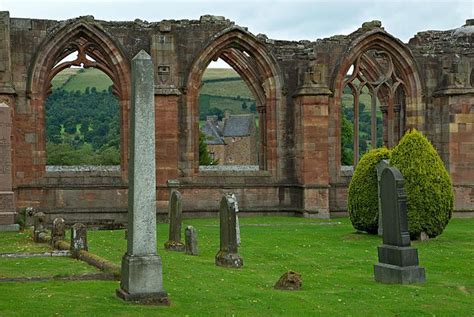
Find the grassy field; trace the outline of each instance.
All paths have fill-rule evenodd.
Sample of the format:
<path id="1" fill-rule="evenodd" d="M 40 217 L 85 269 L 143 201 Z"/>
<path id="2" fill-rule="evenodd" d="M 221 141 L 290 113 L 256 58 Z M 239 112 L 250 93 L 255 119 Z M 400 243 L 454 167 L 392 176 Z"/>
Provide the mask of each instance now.
<path id="1" fill-rule="evenodd" d="M 472 262 L 474 258 L 474 219 L 453 219 L 443 235 L 429 241 L 413 243 L 418 249 L 421 266 L 426 267 L 427 281 L 423 285 L 387 285 L 375 283 L 373 279 L 373 264 L 377 262 L 377 246 L 382 243 L 379 237 L 356 233 L 347 219 L 323 221 L 289 217 L 256 217 L 252 218 L 241 218 L 242 245 L 239 251 L 244 260 L 244 267 L 240 269 L 227 269 L 215 266 L 214 257 L 219 247 L 219 229 L 217 219 L 184 220 L 183 226 L 191 224 L 197 228 L 200 254 L 195 257 L 163 250 L 168 228 L 166 224 L 158 224 L 158 253 L 162 256 L 164 285 L 173 305 L 169 307 L 138 306 L 123 302 L 116 298 L 114 292 L 120 283 L 111 281 L 62 281 L 15 283 L 0 283 L 0 315 L 69 316 L 85 315 L 116 316 L 150 316 L 154 315 L 187 316 L 306 316 L 314 315 L 343 316 L 472 316 L 474 312 L 474 278 L 472 274 Z M 88 236 L 90 251 L 119 264 L 126 247 L 123 230 L 110 231 L 90 231 Z M 302 274 L 303 286 L 301 290 L 289 292 L 274 290 L 273 285 L 286 270 L 294 270 Z M 0 244 L 10 241 L 1 232 Z M 2 262 L 0 273 L 5 268 Z M 45 266 L 45 271 L 54 270 Z M 27 270 L 26 264 L 21 271 Z"/>
<path id="2" fill-rule="evenodd" d="M 62 71 L 57 75 L 53 78 L 52 83 L 53 89 L 62 88 L 68 91 L 76 91 L 78 90 L 84 92 L 87 87 L 95 87 L 98 91 L 107 90 L 112 84 L 112 80 L 104 73 L 98 69 L 94 68 L 83 69 L 79 68 L 70 68 Z"/>

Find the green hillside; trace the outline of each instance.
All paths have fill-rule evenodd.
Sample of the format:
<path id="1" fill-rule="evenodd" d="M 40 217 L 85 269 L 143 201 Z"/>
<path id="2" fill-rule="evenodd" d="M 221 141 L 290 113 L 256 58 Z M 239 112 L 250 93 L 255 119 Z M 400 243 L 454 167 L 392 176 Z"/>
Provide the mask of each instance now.
<path id="1" fill-rule="evenodd" d="M 108 87 L 112 85 L 112 80 L 104 73 L 98 69 L 94 68 L 83 69 L 81 68 L 69 68 L 62 71 L 57 75 L 53 78 L 52 83 L 53 89 L 62 88 L 67 91 L 78 91 L 84 92 L 87 87 L 95 87 L 97 91 L 108 90 Z"/>

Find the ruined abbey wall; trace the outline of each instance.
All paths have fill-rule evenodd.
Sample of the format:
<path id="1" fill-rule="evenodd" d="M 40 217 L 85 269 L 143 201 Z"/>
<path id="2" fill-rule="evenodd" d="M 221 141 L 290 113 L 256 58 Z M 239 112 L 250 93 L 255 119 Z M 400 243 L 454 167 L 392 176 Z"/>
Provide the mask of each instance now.
<path id="1" fill-rule="evenodd" d="M 407 45 L 387 33 L 378 21 L 366 23 L 349 35 L 341 35 L 315 41 L 282 41 L 269 39 L 264 35 L 256 35 L 224 18 L 205 15 L 198 20 L 168 20 L 152 23 L 137 20 L 133 22 L 113 22 L 99 21 L 90 16 L 64 21 L 11 18 L 8 12 L 0 12 L 0 103 L 7 105 L 10 112 L 11 142 L 0 141 L 0 161 L 6 167 L 0 169 L 2 184 L 0 191 L 1 212 L 8 213 L 16 209 L 32 206 L 47 213 L 51 217 L 61 214 L 68 222 L 120 223 L 126 220 L 127 198 L 128 139 L 130 95 L 130 59 L 142 49 L 151 54 L 155 69 L 156 163 L 158 213 L 166 213 L 169 188 L 166 181 L 177 178 L 184 201 L 183 212 L 202 215 L 216 211 L 222 192 L 236 192 L 242 212 L 259 212 L 301 213 L 308 216 L 329 217 L 346 210 L 347 188 L 351 172 L 340 165 L 341 103 L 344 78 L 350 66 L 361 59 L 362 53 L 372 49 L 383 50 L 394 64 L 394 75 L 402 81 L 406 97 L 402 106 L 394 106 L 386 115 L 387 123 L 399 132 L 414 127 L 426 134 L 440 153 L 453 179 L 456 196 L 456 210 L 466 215 L 474 210 L 474 28 L 472 19 L 457 30 L 420 32 Z M 78 48 L 93 56 L 98 67 L 111 77 L 120 104 L 121 126 L 121 165 L 119 170 L 46 171 L 44 102 L 50 91 L 50 80 L 58 70 L 54 67 L 62 58 Z M 201 77 L 209 62 L 219 57 L 229 63 L 246 82 L 256 98 L 261 125 L 260 171 L 216 172 L 200 172 L 198 160 L 198 97 Z M 363 66 L 367 76 L 376 80 L 377 67 L 369 60 Z M 392 119 L 401 112 L 403 121 Z"/>

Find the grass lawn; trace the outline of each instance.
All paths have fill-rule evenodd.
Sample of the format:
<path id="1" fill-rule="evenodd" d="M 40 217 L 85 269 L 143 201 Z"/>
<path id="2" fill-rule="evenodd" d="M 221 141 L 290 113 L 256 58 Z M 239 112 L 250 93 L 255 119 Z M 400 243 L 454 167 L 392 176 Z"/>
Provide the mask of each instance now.
<path id="1" fill-rule="evenodd" d="M 179 316 L 300 316 L 320 315 L 331 316 L 474 316 L 474 278 L 472 272 L 474 256 L 474 219 L 453 219 L 440 237 L 429 241 L 412 243 L 418 249 L 421 266 L 426 268 L 427 282 L 420 285 L 387 285 L 375 283 L 373 279 L 373 264 L 377 262 L 377 246 L 382 243 L 379 237 L 356 233 L 347 219 L 317 220 L 287 217 L 256 217 L 252 218 L 241 218 L 242 245 L 239 251 L 244 260 L 244 267 L 240 269 L 227 269 L 215 266 L 214 257 L 219 247 L 219 228 L 217 219 L 184 220 L 183 226 L 191 224 L 197 228 L 200 256 L 194 257 L 175 252 L 164 251 L 163 244 L 167 237 L 167 224 L 158 224 L 158 251 L 162 258 L 164 285 L 173 305 L 169 307 L 138 306 L 123 302 L 116 298 L 114 292 L 120 283 L 112 281 L 68 281 L 0 283 L 0 315 L 69 316 L 77 315 L 128 316 L 174 315 Z M 88 237 L 90 251 L 119 264 L 126 247 L 123 230 L 110 231 L 90 231 Z M 283 273 L 290 269 L 302 273 L 303 285 L 302 290 L 289 292 L 274 290 L 273 285 Z M 0 236 L 0 246 L 6 241 L 3 232 Z"/>

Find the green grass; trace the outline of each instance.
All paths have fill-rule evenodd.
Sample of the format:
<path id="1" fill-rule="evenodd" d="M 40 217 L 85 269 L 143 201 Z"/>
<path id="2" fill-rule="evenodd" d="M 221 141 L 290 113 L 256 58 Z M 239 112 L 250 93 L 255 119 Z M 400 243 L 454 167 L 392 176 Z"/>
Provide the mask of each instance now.
<path id="1" fill-rule="evenodd" d="M 254 99 L 255 98 L 244 81 L 242 79 L 237 81 L 228 81 L 216 82 L 204 83 L 200 89 L 200 93 L 205 94 L 219 96 L 225 96 L 234 97 L 239 96 L 243 98 L 250 98 Z"/>
<path id="2" fill-rule="evenodd" d="M 47 244 L 40 244 L 33 242 L 32 235 L 32 230 L 28 228 L 23 232 L 0 232 L 0 253 L 29 253 L 44 252 L 51 251 Z"/>
<path id="3" fill-rule="evenodd" d="M 136 315 L 217 316 L 301 316 L 318 315 L 333 316 L 472 316 L 474 312 L 473 300 L 474 282 L 472 267 L 474 256 L 474 219 L 453 219 L 441 236 L 429 241 L 412 243 L 418 249 L 421 266 L 426 267 L 427 281 L 423 285 L 387 285 L 375 283 L 373 279 L 373 264 L 377 262 L 377 246 L 382 243 L 379 237 L 355 233 L 347 218 L 332 220 L 341 224 L 320 225 L 318 220 L 287 217 L 259 217 L 255 218 L 241 218 L 242 245 L 239 251 L 244 260 L 244 267 L 240 270 L 215 267 L 214 257 L 219 247 L 219 229 L 217 219 L 184 220 L 183 228 L 190 223 L 197 228 L 200 254 L 197 258 L 180 253 L 164 251 L 163 244 L 167 237 L 168 225 L 158 224 L 158 253 L 162 256 L 164 285 L 171 298 L 172 307 L 159 307 L 139 306 L 125 303 L 116 298 L 114 292 L 120 283 L 110 281 L 0 283 L 0 316 L 25 315 L 29 314 L 49 316 L 57 314 L 62 316 L 81 315 L 122 316 Z M 126 247 L 123 230 L 111 231 L 90 231 L 88 236 L 90 251 L 119 264 Z M 301 272 L 303 281 L 302 290 L 290 292 L 273 290 L 273 285 L 284 272 L 289 269 Z M 267 226 L 253 226 L 264 222 Z M 1 233 L 0 242 L 4 241 Z"/>
<path id="4" fill-rule="evenodd" d="M 87 273 L 98 273 L 101 271 L 83 262 L 67 257 L 33 257 L 31 258 L 0 258 L 0 278 L 29 277 L 43 277 L 66 276 L 77 275 Z"/>

